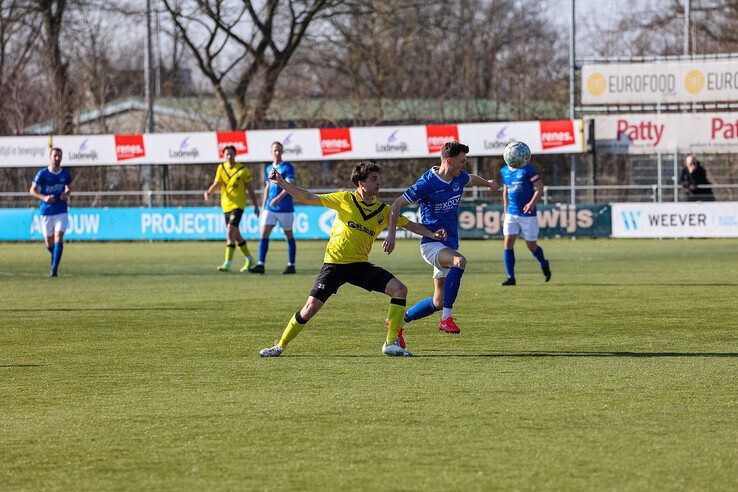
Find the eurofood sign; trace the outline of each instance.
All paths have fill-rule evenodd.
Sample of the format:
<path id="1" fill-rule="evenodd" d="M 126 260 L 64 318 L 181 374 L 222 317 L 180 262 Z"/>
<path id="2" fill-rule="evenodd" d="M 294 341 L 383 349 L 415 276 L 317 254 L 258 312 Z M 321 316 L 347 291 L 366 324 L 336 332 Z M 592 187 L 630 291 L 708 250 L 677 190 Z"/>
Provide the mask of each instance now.
<path id="1" fill-rule="evenodd" d="M 641 63 L 589 64 L 582 67 L 581 99 L 583 105 L 644 103 L 648 104 L 669 103 L 716 102 L 734 101 L 738 100 L 738 60 L 718 60 L 716 61 L 692 61 Z"/>

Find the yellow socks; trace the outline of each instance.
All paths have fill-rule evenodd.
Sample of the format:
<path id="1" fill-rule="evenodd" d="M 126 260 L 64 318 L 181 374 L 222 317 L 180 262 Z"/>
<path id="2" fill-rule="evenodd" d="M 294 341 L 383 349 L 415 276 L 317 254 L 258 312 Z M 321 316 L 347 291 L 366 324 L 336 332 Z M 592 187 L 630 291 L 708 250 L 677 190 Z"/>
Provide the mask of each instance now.
<path id="1" fill-rule="evenodd" d="M 238 246 L 245 258 L 249 258 L 251 256 L 250 253 L 249 249 L 245 240 L 241 241 L 243 242 L 238 243 Z"/>
<path id="2" fill-rule="evenodd" d="M 393 344 L 398 335 L 399 331 L 403 324 L 403 320 L 406 304 L 406 299 L 392 298 L 390 302 L 387 318 L 388 319 L 387 344 Z"/>
<path id="3" fill-rule="evenodd" d="M 231 264 L 235 249 L 235 245 L 231 243 L 227 243 L 226 245 L 225 256 L 225 261 L 224 259 L 225 264 L 229 265 Z"/>
<path id="4" fill-rule="evenodd" d="M 281 348 L 285 348 L 288 343 L 298 335 L 304 326 L 308 322 L 300 316 L 300 312 L 298 310 L 293 316 L 290 320 L 285 329 L 282 336 L 277 345 Z"/>

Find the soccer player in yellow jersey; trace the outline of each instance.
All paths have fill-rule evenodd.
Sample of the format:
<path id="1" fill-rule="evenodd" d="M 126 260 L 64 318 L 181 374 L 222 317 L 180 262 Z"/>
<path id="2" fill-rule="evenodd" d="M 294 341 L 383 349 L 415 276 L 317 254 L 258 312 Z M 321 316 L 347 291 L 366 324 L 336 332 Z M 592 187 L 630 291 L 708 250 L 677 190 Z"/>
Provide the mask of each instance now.
<path id="1" fill-rule="evenodd" d="M 287 182 L 280 174 L 273 170 L 268 178 L 295 198 L 310 204 L 326 206 L 337 211 L 325 253 L 323 266 L 304 307 L 293 315 L 276 346 L 260 350 L 261 357 L 278 357 L 290 341 L 297 336 L 304 326 L 320 309 L 323 305 L 343 284 L 348 283 L 370 291 L 382 292 L 391 297 L 387 319 L 387 337 L 382 349 L 383 353 L 394 356 L 408 356 L 413 355 L 401 346 L 398 337 L 406 305 L 407 287 L 390 272 L 369 262 L 368 257 L 377 234 L 388 226 L 389 207 L 375 198 L 381 186 L 381 168 L 372 162 L 360 162 L 353 168 L 351 180 L 358 188 L 353 192 L 340 192 L 318 195 Z M 444 239 L 447 233 L 443 229 L 433 232 L 424 226 L 401 216 L 397 225 L 417 234 L 434 239 Z"/>
<path id="2" fill-rule="evenodd" d="M 236 152 L 235 146 L 227 146 L 224 150 L 224 155 L 227 160 L 218 166 L 214 181 L 204 193 L 204 197 L 207 202 L 216 188 L 220 187 L 221 195 L 221 206 L 225 216 L 226 228 L 227 233 L 225 259 L 224 263 L 218 267 L 219 271 L 227 272 L 231 271 L 232 259 L 237 244 L 247 261 L 240 271 L 245 273 L 248 268 L 254 266 L 255 262 L 249 251 L 248 247 L 240 232 L 239 226 L 246 204 L 246 193 L 248 193 L 254 206 L 254 212 L 257 217 L 260 213 L 252 181 L 251 173 L 247 165 L 235 162 Z"/>

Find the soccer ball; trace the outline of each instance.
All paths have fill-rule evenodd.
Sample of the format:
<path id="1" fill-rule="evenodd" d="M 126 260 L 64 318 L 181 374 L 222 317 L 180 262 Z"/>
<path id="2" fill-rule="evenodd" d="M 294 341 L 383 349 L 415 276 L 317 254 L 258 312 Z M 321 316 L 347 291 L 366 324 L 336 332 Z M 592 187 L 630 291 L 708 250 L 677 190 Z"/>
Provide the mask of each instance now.
<path id="1" fill-rule="evenodd" d="M 531 156 L 531 152 L 529 148 L 525 143 L 518 141 L 512 141 L 506 147 L 503 156 L 505 163 L 509 166 L 516 169 L 525 167 L 530 162 Z"/>

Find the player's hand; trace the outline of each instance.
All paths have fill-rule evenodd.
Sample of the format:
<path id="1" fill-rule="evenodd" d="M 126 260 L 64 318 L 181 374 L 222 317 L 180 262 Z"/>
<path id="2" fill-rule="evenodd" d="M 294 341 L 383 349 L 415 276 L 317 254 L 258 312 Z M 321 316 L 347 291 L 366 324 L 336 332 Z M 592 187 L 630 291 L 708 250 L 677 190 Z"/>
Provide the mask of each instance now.
<path id="1" fill-rule="evenodd" d="M 68 191 L 64 191 L 61 195 L 60 197 L 61 201 L 67 201 L 68 197 L 70 196 L 70 192 Z"/>
<path id="2" fill-rule="evenodd" d="M 489 180 L 487 181 L 490 191 L 491 191 L 495 192 L 500 190 L 500 188 L 498 184 L 493 180 Z"/>
<path id="3" fill-rule="evenodd" d="M 46 195 L 43 197 L 43 201 L 48 204 L 52 204 L 56 202 L 56 197 L 53 195 Z"/>
<path id="4" fill-rule="evenodd" d="M 254 212 L 255 216 L 258 217 L 259 217 L 260 213 L 260 209 L 257 207 L 255 207 Z"/>
<path id="5" fill-rule="evenodd" d="M 269 180 L 278 184 L 284 180 L 280 173 L 278 173 L 276 169 L 272 169 L 270 172 L 269 176 Z"/>
<path id="6" fill-rule="evenodd" d="M 526 213 L 530 213 L 534 207 L 536 205 L 532 203 L 527 203 L 523 208 L 523 212 Z"/>
<path id="7" fill-rule="evenodd" d="M 447 238 L 447 233 L 445 229 L 440 229 L 434 232 L 434 238 L 438 240 L 445 241 Z"/>
<path id="8" fill-rule="evenodd" d="M 395 247 L 396 238 L 395 236 L 395 232 L 388 232 L 388 233 L 383 243 L 383 249 L 387 254 L 391 254 Z"/>
<path id="9" fill-rule="evenodd" d="M 205 201 L 209 201 L 210 197 L 210 195 L 208 191 L 205 191 L 203 195 L 205 200 Z"/>

